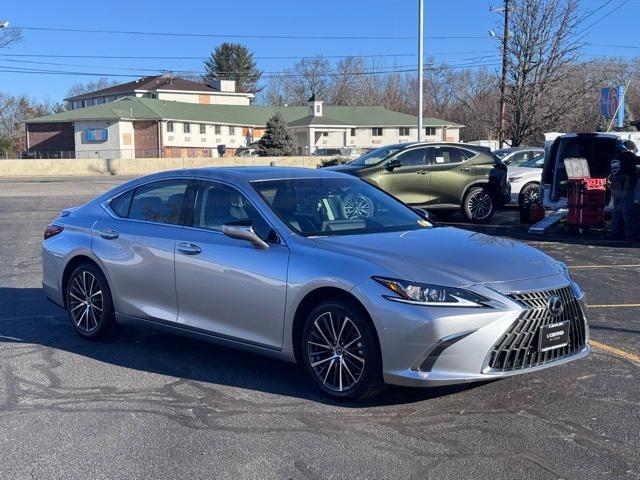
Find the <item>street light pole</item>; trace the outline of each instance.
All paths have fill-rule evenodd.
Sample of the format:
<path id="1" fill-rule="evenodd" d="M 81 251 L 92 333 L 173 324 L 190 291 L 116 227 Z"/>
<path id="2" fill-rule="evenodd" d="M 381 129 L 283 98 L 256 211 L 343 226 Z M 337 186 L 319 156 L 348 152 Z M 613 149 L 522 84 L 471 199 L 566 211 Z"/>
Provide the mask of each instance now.
<path id="1" fill-rule="evenodd" d="M 423 102 L 424 62 L 424 0 L 419 0 L 419 9 L 418 41 L 418 127 L 417 140 L 419 143 L 422 139 L 423 131 Z"/>
<path id="2" fill-rule="evenodd" d="M 509 6 L 510 8 L 509 0 L 504 0 L 504 26 L 502 52 L 502 66 L 500 92 L 500 103 L 498 141 L 498 147 L 502 148 L 505 132 L 505 117 L 506 103 L 505 99 L 506 91 L 506 83 L 508 64 L 508 48 L 509 26 Z"/>

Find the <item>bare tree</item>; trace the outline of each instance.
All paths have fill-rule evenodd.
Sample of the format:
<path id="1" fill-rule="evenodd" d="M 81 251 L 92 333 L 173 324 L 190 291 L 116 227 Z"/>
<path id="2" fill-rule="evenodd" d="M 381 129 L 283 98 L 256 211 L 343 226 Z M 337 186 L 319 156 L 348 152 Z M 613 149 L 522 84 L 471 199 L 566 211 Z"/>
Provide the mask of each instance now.
<path id="1" fill-rule="evenodd" d="M 24 122 L 28 119 L 52 113 L 56 107 L 46 102 L 38 102 L 24 95 L 16 96 L 7 94 L 0 92 L 0 148 L 7 152 L 11 152 L 17 154 L 25 149 L 25 132 Z"/>
<path id="2" fill-rule="evenodd" d="M 14 43 L 19 42 L 22 38 L 21 30 L 16 28 L 0 28 L 0 48 L 4 48 Z"/>
<path id="3" fill-rule="evenodd" d="M 505 98 L 509 117 L 507 128 L 513 146 L 520 145 L 523 141 L 537 137 L 540 133 L 569 113 L 574 106 L 576 100 L 584 95 L 583 84 L 576 91 L 563 89 L 563 95 L 553 95 L 562 85 L 566 86 L 571 85 L 567 81 L 574 72 L 571 67 L 577 62 L 582 43 L 577 34 L 582 17 L 578 8 L 578 0 L 514 0 L 513 11 L 509 24 L 508 53 L 508 86 Z"/>
<path id="4" fill-rule="evenodd" d="M 330 102 L 331 92 L 330 72 L 332 71 L 330 61 L 320 56 L 311 58 L 305 58 L 296 63 L 292 68 L 286 70 L 281 74 L 271 78 L 265 89 L 264 99 L 268 104 L 277 105 L 304 105 L 313 93 L 318 98 Z"/>
<path id="5" fill-rule="evenodd" d="M 101 77 L 94 81 L 90 81 L 86 83 L 76 83 L 69 89 L 67 93 L 67 97 L 73 97 L 87 93 L 92 92 L 113 86 L 118 84 L 118 82 L 114 80 L 107 77 Z"/>

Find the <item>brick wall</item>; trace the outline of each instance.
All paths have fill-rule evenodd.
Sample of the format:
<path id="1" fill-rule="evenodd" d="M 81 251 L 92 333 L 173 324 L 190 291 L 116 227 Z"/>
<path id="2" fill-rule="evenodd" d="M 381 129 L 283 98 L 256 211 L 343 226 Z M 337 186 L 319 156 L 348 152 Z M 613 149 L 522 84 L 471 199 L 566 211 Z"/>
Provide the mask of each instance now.
<path id="1" fill-rule="evenodd" d="M 29 144 L 28 146 L 30 151 L 75 151 L 74 134 L 73 123 L 57 123 L 39 123 L 27 124 Z"/>
<path id="2" fill-rule="evenodd" d="M 135 150 L 138 151 L 158 151 L 158 127 L 156 121 L 133 121 Z"/>

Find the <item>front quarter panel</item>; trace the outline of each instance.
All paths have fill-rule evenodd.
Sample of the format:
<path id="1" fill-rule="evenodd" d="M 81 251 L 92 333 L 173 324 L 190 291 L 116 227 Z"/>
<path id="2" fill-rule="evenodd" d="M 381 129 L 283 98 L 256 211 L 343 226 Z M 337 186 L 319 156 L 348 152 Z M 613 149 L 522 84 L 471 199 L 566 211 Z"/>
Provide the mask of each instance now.
<path id="1" fill-rule="evenodd" d="M 293 351 L 292 337 L 294 320 L 297 309 L 306 296 L 317 289 L 328 287 L 350 292 L 359 284 L 369 280 L 374 266 L 366 260 L 328 250 L 324 251 L 316 247 L 313 239 L 293 235 L 288 241 L 291 252 L 289 267 L 283 346 L 285 350 Z M 395 277 L 402 275 L 398 272 L 381 266 L 375 270 L 377 275 Z M 355 296 L 366 308 L 365 299 Z"/>

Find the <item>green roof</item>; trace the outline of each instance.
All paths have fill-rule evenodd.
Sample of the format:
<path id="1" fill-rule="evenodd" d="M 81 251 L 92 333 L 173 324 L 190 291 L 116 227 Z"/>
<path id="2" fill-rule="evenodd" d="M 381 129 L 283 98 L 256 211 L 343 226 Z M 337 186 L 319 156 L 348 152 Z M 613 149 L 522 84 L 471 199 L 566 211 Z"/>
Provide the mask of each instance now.
<path id="1" fill-rule="evenodd" d="M 323 115 L 324 116 L 317 116 L 309 115 L 302 118 L 294 120 L 288 123 L 288 126 L 292 127 L 301 126 L 342 126 L 348 126 L 348 124 Z"/>
<path id="2" fill-rule="evenodd" d="M 308 106 L 290 106 L 284 107 L 200 104 L 135 97 L 126 97 L 115 101 L 93 106 L 30 119 L 28 123 L 68 122 L 87 120 L 151 120 L 170 120 L 245 126 L 265 126 L 268 119 L 277 111 L 281 112 L 285 119 L 291 126 L 300 125 L 341 125 L 358 127 L 389 126 L 402 126 L 411 127 L 416 125 L 417 117 L 388 110 L 380 106 L 324 106 L 324 115 L 320 117 L 310 117 Z M 463 127 L 461 125 L 434 118 L 424 118 L 424 127 Z"/>

